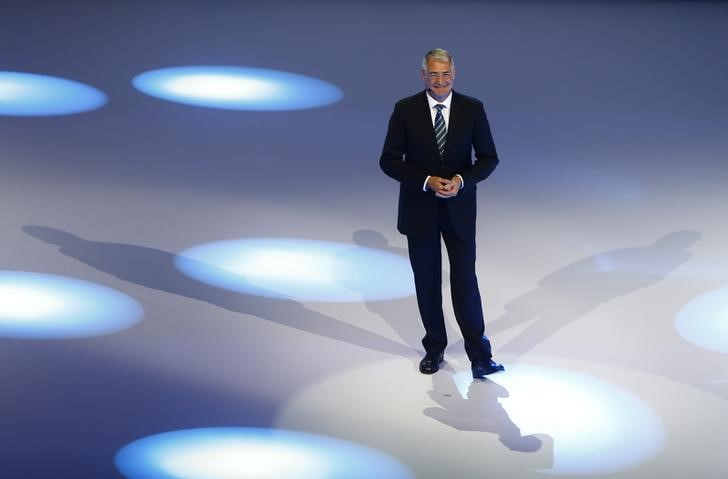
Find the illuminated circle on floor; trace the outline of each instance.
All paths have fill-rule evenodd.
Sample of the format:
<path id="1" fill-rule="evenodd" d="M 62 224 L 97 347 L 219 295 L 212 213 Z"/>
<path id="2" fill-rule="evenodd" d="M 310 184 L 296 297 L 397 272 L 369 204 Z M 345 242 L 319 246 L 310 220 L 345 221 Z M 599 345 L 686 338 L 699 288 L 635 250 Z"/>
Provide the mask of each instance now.
<path id="1" fill-rule="evenodd" d="M 638 466 L 654 457 L 664 445 L 664 425 L 656 413 L 641 399 L 609 382 L 582 373 L 556 368 L 521 365 L 509 366 L 506 373 L 490 376 L 491 380 L 508 390 L 507 398 L 498 399 L 511 421 L 519 427 L 522 435 L 547 434 L 553 438 L 553 467 L 537 472 L 559 475 L 581 475 L 608 474 Z M 473 381 L 469 370 L 457 374 L 454 378 L 458 389 L 463 398 L 467 399 L 468 387 Z"/>
<path id="2" fill-rule="evenodd" d="M 127 479 L 236 478 L 277 479 L 413 479 L 414 475 L 409 468 L 385 453 L 354 443 L 320 435 L 283 430 L 255 428 L 201 428 L 168 432 L 146 437 L 130 443 L 119 451 L 115 458 L 116 467 Z"/>
<path id="3" fill-rule="evenodd" d="M 139 303 L 124 294 L 109 288 L 85 281 L 54 275 L 17 271 L 0 271 L 0 337 L 6 337 L 28 339 L 59 339 L 88 337 L 108 334 L 128 328 L 137 323 L 143 317 L 143 309 Z"/>
<path id="4" fill-rule="evenodd" d="M 343 243 L 311 240 L 279 238 L 257 238 L 222 241 L 200 245 L 181 252 L 175 261 L 178 269 L 192 278 L 214 286 L 243 293 L 272 298 L 333 302 L 349 302 L 387 300 L 413 295 L 414 287 L 409 261 L 406 257 L 383 250 Z"/>
<path id="5" fill-rule="evenodd" d="M 132 83 L 139 90 L 149 95 L 169 101 L 205 107 L 238 110 L 271 111 L 296 110 L 320 107 L 337 102 L 343 97 L 343 92 L 337 87 L 325 81 L 302 75 L 281 71 L 255 68 L 223 66 L 185 66 L 155 70 L 143 73 L 133 78 Z"/>
<path id="6" fill-rule="evenodd" d="M 684 306 L 677 314 L 675 320 L 675 327 L 678 333 L 686 340 L 702 348 L 723 353 L 728 353 L 728 286 L 704 294 L 694 299 Z"/>
<path id="7" fill-rule="evenodd" d="M 41 116 L 64 115 L 84 112 L 98 108 L 107 103 L 107 96 L 100 91 L 90 86 L 70 80 L 61 78 L 21 72 L 0 71 L 0 115 L 15 116 Z"/>

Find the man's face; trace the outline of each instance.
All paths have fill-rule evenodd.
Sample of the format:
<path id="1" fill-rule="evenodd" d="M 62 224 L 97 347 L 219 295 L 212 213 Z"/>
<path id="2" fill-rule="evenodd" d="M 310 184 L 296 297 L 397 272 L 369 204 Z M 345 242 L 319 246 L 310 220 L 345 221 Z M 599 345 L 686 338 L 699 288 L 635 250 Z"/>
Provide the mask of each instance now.
<path id="1" fill-rule="evenodd" d="M 455 69 L 450 63 L 434 59 L 430 59 L 427 64 L 427 69 L 420 72 L 425 83 L 425 87 L 430 93 L 432 97 L 439 101 L 444 100 L 449 94 L 452 89 L 453 82 L 455 78 Z"/>

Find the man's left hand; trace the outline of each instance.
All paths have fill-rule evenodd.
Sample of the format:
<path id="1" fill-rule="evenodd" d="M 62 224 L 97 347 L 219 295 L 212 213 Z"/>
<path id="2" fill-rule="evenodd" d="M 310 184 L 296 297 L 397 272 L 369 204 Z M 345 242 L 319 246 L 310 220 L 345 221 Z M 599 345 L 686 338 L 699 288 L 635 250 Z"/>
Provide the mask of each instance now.
<path id="1" fill-rule="evenodd" d="M 462 184 L 461 177 L 456 175 L 452 178 L 448 184 L 438 189 L 435 195 L 440 198 L 448 198 L 456 196 L 458 194 Z"/>

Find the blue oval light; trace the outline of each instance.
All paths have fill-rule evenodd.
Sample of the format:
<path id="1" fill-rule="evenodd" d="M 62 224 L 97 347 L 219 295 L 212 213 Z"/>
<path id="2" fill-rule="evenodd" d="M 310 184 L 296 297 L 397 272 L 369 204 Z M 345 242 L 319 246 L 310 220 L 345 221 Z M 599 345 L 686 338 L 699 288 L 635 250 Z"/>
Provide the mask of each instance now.
<path id="1" fill-rule="evenodd" d="M 686 340 L 705 349 L 722 353 L 728 353 L 728 286 L 706 293 L 692 300 L 678 311 L 675 320 L 675 327 L 678 333 Z"/>
<path id="2" fill-rule="evenodd" d="M 17 271 L 0 271 L 0 337 L 31 339 L 59 339 L 89 337 L 107 334 L 128 328 L 138 322 L 143 315 L 143 309 L 136 301 L 124 294 L 103 286 L 75 279 L 54 275 Z"/>
<path id="3" fill-rule="evenodd" d="M 28 73 L 2 71 L 0 75 L 0 115 L 17 116 L 40 116 L 63 115 L 84 112 L 98 108 L 107 103 L 107 96 L 99 90 L 84 84 L 61 78 Z"/>
<path id="4" fill-rule="evenodd" d="M 390 456 L 370 448 L 353 443 L 328 437 L 300 432 L 255 428 L 202 428 L 168 432 L 146 437 L 133 442 L 121 449 L 114 458 L 117 468 L 127 479 L 158 479 L 205 478 L 209 479 L 246 478 L 287 479 L 411 479 L 415 476 L 408 468 Z"/>
<path id="5" fill-rule="evenodd" d="M 611 383 L 590 375 L 558 368 L 523 365 L 508 366 L 506 374 L 494 376 L 488 380 L 503 386 L 509 395 L 499 400 L 511 421 L 519 427 L 522 435 L 543 433 L 553 437 L 553 467 L 537 470 L 544 474 L 577 476 L 613 473 L 635 467 L 648 461 L 658 454 L 664 443 L 664 425 L 658 415 L 643 401 L 633 394 Z M 455 381 L 461 395 L 466 398 L 470 392 L 469 386 L 473 381 L 469 370 L 456 373 Z"/>
<path id="6" fill-rule="evenodd" d="M 408 258 L 392 253 L 372 248 L 343 243 L 309 240 L 277 238 L 258 238 L 222 241 L 200 245 L 181 252 L 175 261 L 178 269 L 189 276 L 208 284 L 230 290 L 264 297 L 333 302 L 377 301 L 404 297 L 414 294 L 414 285 Z"/>
<path id="7" fill-rule="evenodd" d="M 186 66 L 155 70 L 143 73 L 133 78 L 132 83 L 139 90 L 149 95 L 169 101 L 205 107 L 238 110 L 273 111 L 306 109 L 324 106 L 337 102 L 344 96 L 338 87 L 322 80 L 288 72 L 256 68 L 221 66 Z"/>

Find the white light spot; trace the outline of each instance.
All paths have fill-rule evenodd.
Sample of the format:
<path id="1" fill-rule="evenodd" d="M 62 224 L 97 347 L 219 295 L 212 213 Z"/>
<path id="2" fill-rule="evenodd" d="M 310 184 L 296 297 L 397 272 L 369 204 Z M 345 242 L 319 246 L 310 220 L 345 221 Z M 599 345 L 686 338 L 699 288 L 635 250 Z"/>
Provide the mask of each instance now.
<path id="1" fill-rule="evenodd" d="M 245 101 L 274 96 L 279 90 L 275 85 L 256 78 L 234 77 L 217 74 L 199 74 L 178 77 L 170 79 L 165 86 L 169 91 L 178 95 L 214 100 Z"/>
<path id="2" fill-rule="evenodd" d="M 42 320 L 49 314 L 60 311 L 67 307 L 67 302 L 53 292 L 43 288 L 26 286 L 17 286 L 10 284 L 0 284 L 0 316 L 22 318 L 29 320 L 37 319 Z"/>
<path id="3" fill-rule="evenodd" d="M 115 462 L 121 473 L 129 479 L 144 479 L 152 477 L 156 479 L 237 479 L 241 478 L 274 479 L 413 479 L 413 474 L 408 468 L 393 458 L 379 451 L 350 442 L 309 433 L 270 429 L 248 428 L 204 428 L 168 432 L 142 438 L 122 448 L 116 455 Z"/>
<path id="4" fill-rule="evenodd" d="M 272 479 L 293 477 L 301 471 L 305 471 L 313 477 L 321 476 L 325 469 L 320 458 L 295 447 L 282 444 L 263 444 L 241 438 L 224 438 L 216 442 L 191 445 L 165 457 L 160 464 L 161 468 L 172 477 L 188 478 L 233 479 L 241 477 L 241 471 L 245 471 L 245 476 L 260 479 Z"/>
<path id="5" fill-rule="evenodd" d="M 0 271 L 0 337 L 10 337 L 30 339 L 57 339 L 95 336 L 115 332 L 129 327 L 139 321 L 143 314 L 143 310 L 137 302 L 124 294 L 102 286 L 70 278 L 37 273 L 13 271 Z"/>
<path id="6" fill-rule="evenodd" d="M 543 473 L 573 475 L 588 474 L 606 474 L 636 466 L 654 456 L 662 446 L 664 435 L 664 426 L 658 416 L 642 401 L 628 392 L 608 382 L 572 371 L 542 367 L 516 365 L 508 368 L 507 374 L 493 376 L 491 380 L 504 387 L 508 392 L 508 397 L 500 400 L 510 419 L 519 426 L 522 434 L 547 434 L 554 438 L 554 463 L 552 468 L 539 470 Z M 469 375 L 469 370 L 457 375 Z"/>
<path id="7" fill-rule="evenodd" d="M 692 300 L 677 313 L 675 321 L 675 327 L 678 333 L 686 340 L 696 345 L 709 350 L 728 354 L 728 286 L 719 289 L 706 293 Z"/>
<path id="8" fill-rule="evenodd" d="M 100 91 L 87 85 L 66 79 L 28 73 L 0 71 L 0 115 L 17 116 L 38 116 L 61 115 L 84 112 L 101 107 L 107 102 L 107 96 Z"/>
<path id="9" fill-rule="evenodd" d="M 270 111 L 295 110 L 320 107 L 337 102 L 343 97 L 342 91 L 337 87 L 325 81 L 302 75 L 281 71 L 254 68 L 223 66 L 188 66 L 154 70 L 137 75 L 131 82 L 137 89 L 151 96 L 174 102 L 204 107 L 237 110 Z"/>
<path id="10" fill-rule="evenodd" d="M 414 288 L 409 261 L 406 257 L 378 249 L 342 243 L 278 238 L 260 238 L 223 241 L 200 245 L 181 252 L 175 262 L 180 271 L 200 281 L 230 290 L 266 297 L 335 302 L 347 302 L 391 299 L 412 295 Z"/>

